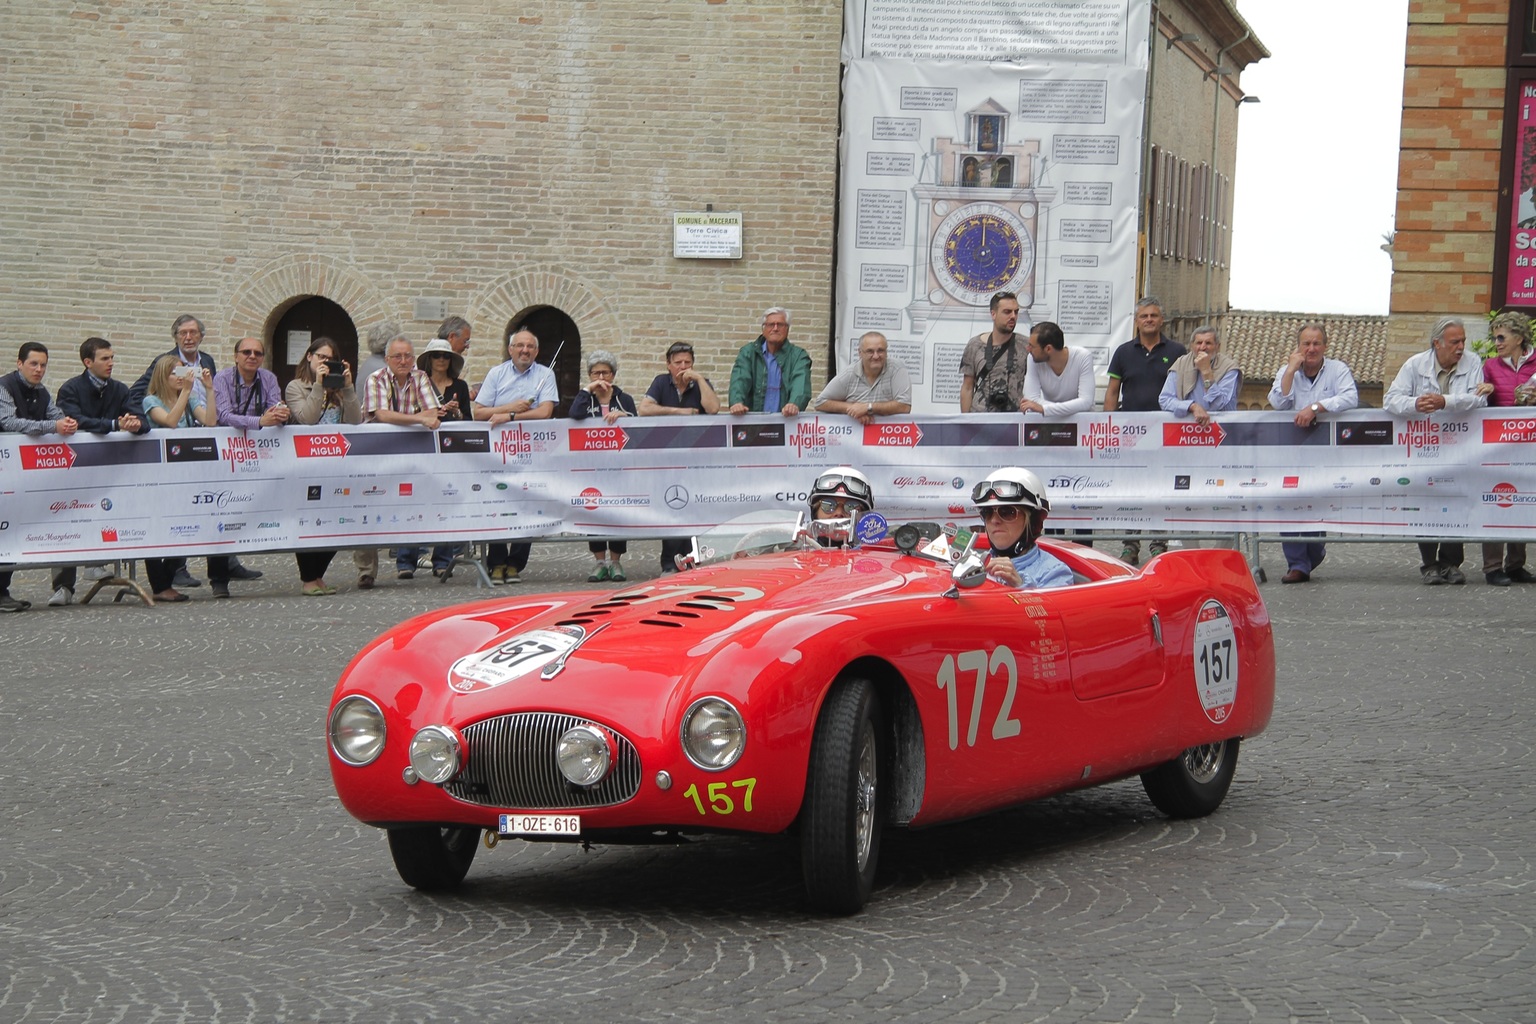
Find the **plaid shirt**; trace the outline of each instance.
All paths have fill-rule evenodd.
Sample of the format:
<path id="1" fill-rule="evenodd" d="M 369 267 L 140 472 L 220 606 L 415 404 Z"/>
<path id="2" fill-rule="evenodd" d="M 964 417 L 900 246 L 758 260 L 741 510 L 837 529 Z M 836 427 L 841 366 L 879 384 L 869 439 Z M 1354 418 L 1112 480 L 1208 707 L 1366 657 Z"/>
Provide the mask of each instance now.
<path id="1" fill-rule="evenodd" d="M 411 415 L 440 407 L 428 374 L 418 369 L 412 369 L 404 386 L 398 386 L 390 368 L 386 367 L 371 374 L 367 379 L 364 412 L 370 422 L 377 421 L 377 412 L 388 408 L 400 414 Z"/>

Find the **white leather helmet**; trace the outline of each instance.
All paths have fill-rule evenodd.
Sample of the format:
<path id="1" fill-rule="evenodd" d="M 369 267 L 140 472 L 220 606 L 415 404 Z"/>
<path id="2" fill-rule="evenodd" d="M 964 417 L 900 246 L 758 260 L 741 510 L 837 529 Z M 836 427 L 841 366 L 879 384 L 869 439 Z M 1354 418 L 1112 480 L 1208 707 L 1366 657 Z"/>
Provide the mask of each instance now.
<path id="1" fill-rule="evenodd" d="M 972 491 L 972 501 L 976 508 L 1012 505 L 1025 507 L 1049 514 L 1050 508 L 1044 484 L 1034 472 L 1018 467 L 1005 467 L 993 471 L 988 477 L 976 485 Z"/>
<path id="2" fill-rule="evenodd" d="M 824 472 L 817 479 L 808 495 L 808 503 L 814 516 L 816 502 L 825 499 L 843 499 L 862 506 L 861 511 L 871 511 L 874 507 L 873 491 L 869 480 L 863 473 L 853 467 L 841 466 Z"/>

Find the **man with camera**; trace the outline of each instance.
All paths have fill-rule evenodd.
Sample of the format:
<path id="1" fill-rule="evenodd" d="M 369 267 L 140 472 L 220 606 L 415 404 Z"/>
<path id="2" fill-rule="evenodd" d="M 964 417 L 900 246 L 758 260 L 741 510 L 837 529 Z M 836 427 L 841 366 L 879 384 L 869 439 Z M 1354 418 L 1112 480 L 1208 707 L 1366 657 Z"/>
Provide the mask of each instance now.
<path id="1" fill-rule="evenodd" d="M 962 375 L 960 406 L 962 413 L 981 412 L 1015 412 L 1019 410 L 1029 361 L 1025 348 L 1025 341 L 1015 333 L 1021 308 L 1013 292 L 999 292 L 991 297 L 990 306 L 993 328 L 971 339 L 963 352 L 960 367 Z"/>
<path id="2" fill-rule="evenodd" d="M 290 412 L 282 397 L 282 390 L 275 375 L 262 365 L 265 357 L 264 344 L 259 338 L 245 337 L 235 343 L 235 365 L 216 373 L 213 384 L 219 425 L 245 430 L 255 430 L 287 424 Z"/>
<path id="3" fill-rule="evenodd" d="M 257 430 L 286 424 L 289 418 L 289 410 L 282 397 L 282 390 L 275 375 L 262 366 L 265 357 L 264 344 L 260 338 L 244 337 L 234 343 L 235 365 L 218 372 L 214 377 L 212 386 L 219 425 L 244 430 Z M 228 582 L 232 579 L 252 578 L 261 574 L 255 570 L 237 571 L 237 563 L 232 556 L 209 555 L 207 559 L 209 583 L 216 600 L 229 598 Z"/>

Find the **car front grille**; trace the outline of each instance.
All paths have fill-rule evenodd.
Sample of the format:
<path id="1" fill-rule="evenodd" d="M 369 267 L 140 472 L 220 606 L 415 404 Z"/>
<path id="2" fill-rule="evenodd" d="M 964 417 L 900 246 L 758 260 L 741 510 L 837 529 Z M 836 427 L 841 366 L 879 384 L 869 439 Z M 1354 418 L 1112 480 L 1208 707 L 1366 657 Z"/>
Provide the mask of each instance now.
<path id="1" fill-rule="evenodd" d="M 565 809 L 599 807 L 621 803 L 637 794 L 642 772 L 637 752 L 628 740 L 609 729 L 615 740 L 614 763 L 607 777 L 592 787 L 575 786 L 560 774 L 555 755 L 560 736 L 575 725 L 598 725 L 580 717 L 547 713 L 519 713 L 486 720 L 461 730 L 467 754 L 465 770 L 443 787 L 450 795 L 470 803 L 514 809 Z"/>

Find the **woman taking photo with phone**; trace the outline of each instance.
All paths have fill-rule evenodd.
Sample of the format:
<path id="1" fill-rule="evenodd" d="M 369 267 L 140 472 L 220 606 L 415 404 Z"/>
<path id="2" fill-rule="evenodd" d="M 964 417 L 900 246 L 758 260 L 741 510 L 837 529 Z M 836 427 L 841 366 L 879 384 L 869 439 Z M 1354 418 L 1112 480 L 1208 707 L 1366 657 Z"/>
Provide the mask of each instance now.
<path id="1" fill-rule="evenodd" d="M 290 410 L 290 425 L 358 424 L 362 422 L 362 409 L 356 393 L 350 365 L 340 358 L 335 342 L 323 336 L 313 340 L 296 367 L 296 376 L 285 388 L 284 399 Z M 336 589 L 325 582 L 324 573 L 337 553 L 333 550 L 304 550 L 295 553 L 303 594 L 307 596 L 327 596 L 337 593 Z"/>

